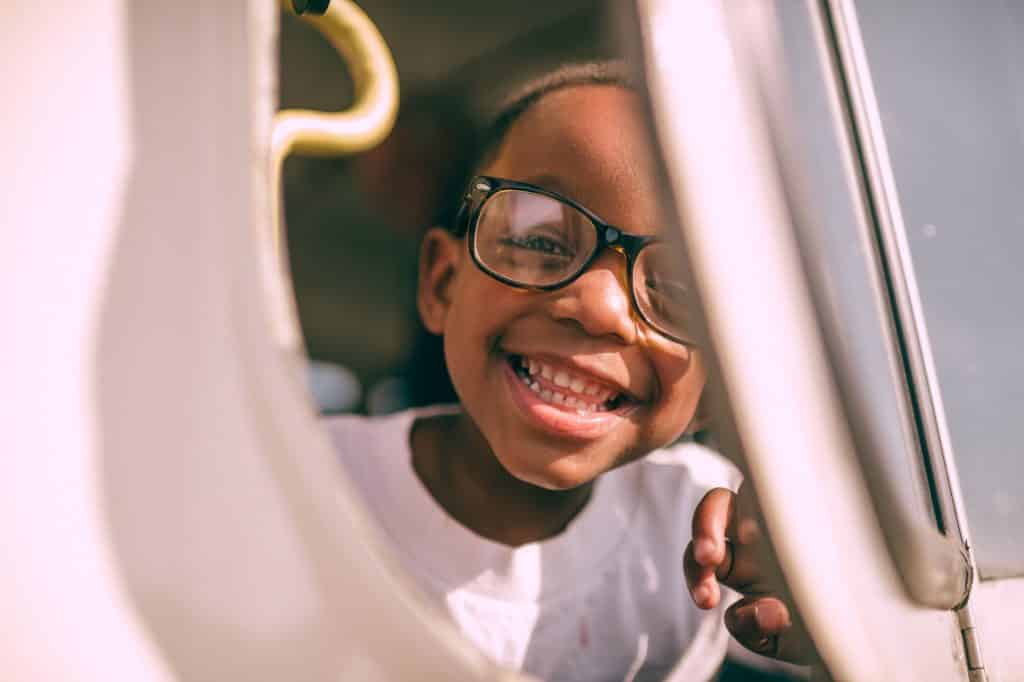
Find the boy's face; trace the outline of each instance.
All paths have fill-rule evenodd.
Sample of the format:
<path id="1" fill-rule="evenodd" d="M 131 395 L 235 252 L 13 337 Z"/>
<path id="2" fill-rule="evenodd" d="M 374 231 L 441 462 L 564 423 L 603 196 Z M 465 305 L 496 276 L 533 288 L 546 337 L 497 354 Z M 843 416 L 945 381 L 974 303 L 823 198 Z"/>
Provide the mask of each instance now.
<path id="1" fill-rule="evenodd" d="M 637 317 L 625 285 L 625 257 L 607 249 L 580 278 L 560 290 L 532 293 L 507 286 L 482 273 L 470 259 L 464 241 L 433 229 L 424 244 L 420 282 L 420 309 L 429 330 L 443 334 L 447 365 L 460 400 L 504 468 L 519 479 L 549 489 L 572 489 L 676 439 L 692 420 L 707 376 L 699 354 L 656 333 Z M 611 84 L 571 86 L 544 96 L 512 125 L 484 174 L 536 184 L 574 199 L 610 223 L 635 234 L 656 235 L 665 221 L 639 101 L 633 92 Z M 549 397 L 530 388 L 523 376 L 523 364 L 531 366 L 534 379 L 550 391 Z M 586 401 L 584 413 L 554 395 Z"/>

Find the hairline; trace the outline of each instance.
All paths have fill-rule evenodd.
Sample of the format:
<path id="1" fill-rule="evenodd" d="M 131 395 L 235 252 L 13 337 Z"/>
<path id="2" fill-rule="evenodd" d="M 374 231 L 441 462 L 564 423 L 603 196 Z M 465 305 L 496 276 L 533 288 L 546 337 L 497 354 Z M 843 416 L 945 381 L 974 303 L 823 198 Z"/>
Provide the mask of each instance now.
<path id="1" fill-rule="evenodd" d="M 528 82 L 509 97 L 505 99 L 479 137 L 468 166 L 469 171 L 460 186 L 461 192 L 480 171 L 494 160 L 514 123 L 548 95 L 572 87 L 595 85 L 617 86 L 634 91 L 639 90 L 634 77 L 623 61 L 612 61 L 565 65 L 552 72 Z M 457 231 L 458 225 L 451 224 L 451 230 Z"/>
<path id="2" fill-rule="evenodd" d="M 475 156 L 473 167 L 477 170 L 491 161 L 512 125 L 547 95 L 572 87 L 591 85 L 611 85 L 637 90 L 623 62 L 601 62 L 564 66 L 553 72 L 528 83 L 503 102 L 490 124 L 486 127 Z"/>

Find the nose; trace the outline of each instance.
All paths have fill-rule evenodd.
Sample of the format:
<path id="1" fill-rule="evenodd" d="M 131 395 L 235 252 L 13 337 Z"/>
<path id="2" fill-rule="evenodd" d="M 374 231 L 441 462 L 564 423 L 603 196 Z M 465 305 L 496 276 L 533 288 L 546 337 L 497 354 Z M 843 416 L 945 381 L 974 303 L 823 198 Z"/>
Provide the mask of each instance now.
<path id="1" fill-rule="evenodd" d="M 637 319 L 634 313 L 628 289 L 625 256 L 609 248 L 595 260 L 585 272 L 571 284 L 555 292 L 551 305 L 551 314 L 556 319 L 574 322 L 590 335 L 596 337 L 615 336 L 623 343 L 632 345 L 637 339 Z"/>

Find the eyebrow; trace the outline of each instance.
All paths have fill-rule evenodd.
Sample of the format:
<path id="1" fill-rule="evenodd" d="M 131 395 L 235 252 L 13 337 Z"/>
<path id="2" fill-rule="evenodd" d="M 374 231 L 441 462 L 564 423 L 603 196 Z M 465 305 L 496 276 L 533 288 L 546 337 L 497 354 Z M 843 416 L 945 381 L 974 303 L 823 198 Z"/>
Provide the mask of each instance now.
<path id="1" fill-rule="evenodd" d="M 578 201 L 571 189 L 558 177 L 550 174 L 540 174 L 536 175 L 528 175 L 520 181 L 541 187 L 545 189 L 562 195 L 575 201 Z"/>

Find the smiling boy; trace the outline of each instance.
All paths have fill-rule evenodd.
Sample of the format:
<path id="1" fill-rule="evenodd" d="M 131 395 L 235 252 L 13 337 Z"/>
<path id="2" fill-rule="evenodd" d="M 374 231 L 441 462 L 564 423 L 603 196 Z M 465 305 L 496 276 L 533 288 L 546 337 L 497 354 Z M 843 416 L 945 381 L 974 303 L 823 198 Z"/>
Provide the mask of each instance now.
<path id="1" fill-rule="evenodd" d="M 727 638 L 716 577 L 734 558 L 724 536 L 732 494 L 716 490 L 703 528 L 719 529 L 687 554 L 689 587 L 679 574 L 692 518 L 710 489 L 737 489 L 740 475 L 726 462 L 695 443 L 669 446 L 695 424 L 706 375 L 703 355 L 693 342 L 689 280 L 663 239 L 670 235 L 639 96 L 615 69 L 594 65 L 563 70 L 532 85 L 506 108 L 491 130 L 453 228 L 428 231 L 421 253 L 418 305 L 425 327 L 443 337 L 446 363 L 461 404 L 457 407 L 412 411 L 381 419 L 339 418 L 328 423 L 347 470 L 420 586 L 444 605 L 466 636 L 499 662 L 549 680 L 610 680 L 656 678 L 679 661 L 685 679 L 709 679 L 722 661 Z M 749 608 L 743 627 L 756 615 Z"/>

